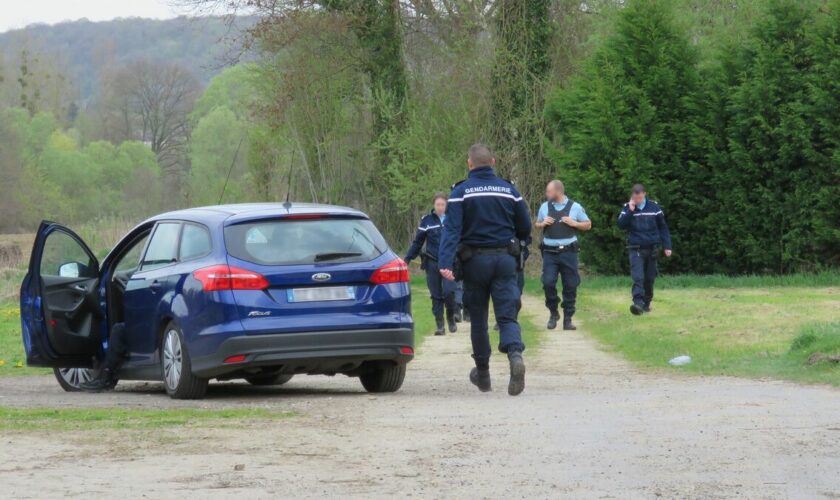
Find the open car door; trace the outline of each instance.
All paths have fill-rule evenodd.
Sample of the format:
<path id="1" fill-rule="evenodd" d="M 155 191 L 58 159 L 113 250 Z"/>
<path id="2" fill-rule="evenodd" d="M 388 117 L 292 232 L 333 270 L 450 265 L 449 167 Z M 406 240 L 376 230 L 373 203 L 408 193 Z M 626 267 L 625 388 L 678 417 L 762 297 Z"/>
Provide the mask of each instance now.
<path id="1" fill-rule="evenodd" d="M 90 367 L 101 348 L 100 323 L 102 316 L 99 295 L 99 263 L 86 244 L 71 230 L 56 223 L 43 221 L 39 227 L 31 255 L 28 272 L 23 281 L 20 294 L 22 333 L 28 366 L 57 367 Z"/>

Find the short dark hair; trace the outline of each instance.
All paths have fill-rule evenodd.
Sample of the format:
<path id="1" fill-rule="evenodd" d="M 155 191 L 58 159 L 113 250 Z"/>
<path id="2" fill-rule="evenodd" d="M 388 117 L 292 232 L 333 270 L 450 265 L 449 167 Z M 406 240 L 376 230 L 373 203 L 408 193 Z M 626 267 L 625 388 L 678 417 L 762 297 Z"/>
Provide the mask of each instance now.
<path id="1" fill-rule="evenodd" d="M 632 193 L 635 194 L 641 194 L 646 192 L 644 185 L 640 183 L 638 183 L 633 185 L 632 189 Z"/>
<path id="2" fill-rule="evenodd" d="M 488 146 L 480 143 L 474 143 L 469 149 L 468 156 L 474 166 L 483 166 L 490 165 L 494 158 L 493 154 Z"/>
<path id="3" fill-rule="evenodd" d="M 439 199 L 443 199 L 444 201 L 448 201 L 448 197 L 445 193 L 441 192 L 436 192 L 433 197 L 433 203 L 437 201 Z"/>

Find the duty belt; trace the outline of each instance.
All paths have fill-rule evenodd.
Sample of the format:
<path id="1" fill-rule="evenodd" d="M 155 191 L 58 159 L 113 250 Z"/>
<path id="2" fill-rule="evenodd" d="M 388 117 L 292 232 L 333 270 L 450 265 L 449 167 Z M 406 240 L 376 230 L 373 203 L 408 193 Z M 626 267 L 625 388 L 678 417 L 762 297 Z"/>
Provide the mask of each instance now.
<path id="1" fill-rule="evenodd" d="M 542 251 L 552 253 L 559 253 L 575 251 L 579 250 L 579 245 L 577 241 L 567 245 L 551 246 L 543 244 L 542 243 L 540 247 Z"/>
<path id="2" fill-rule="evenodd" d="M 490 255 L 509 254 L 507 247 L 473 247 L 472 250 L 477 255 Z"/>

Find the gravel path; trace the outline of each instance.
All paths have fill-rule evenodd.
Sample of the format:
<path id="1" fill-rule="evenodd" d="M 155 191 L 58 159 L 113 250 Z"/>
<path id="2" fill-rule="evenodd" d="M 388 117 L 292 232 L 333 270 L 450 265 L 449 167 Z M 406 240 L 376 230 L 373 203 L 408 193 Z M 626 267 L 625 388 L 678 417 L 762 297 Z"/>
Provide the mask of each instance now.
<path id="1" fill-rule="evenodd" d="M 670 372 L 643 373 L 601 349 L 579 332 L 547 331 L 540 351 L 527 353 L 528 373 L 525 393 L 515 399 L 506 395 L 505 359 L 493 360 L 494 392 L 481 395 L 466 379 L 470 366 L 468 333 L 429 338 L 411 367 L 403 390 L 393 395 L 369 396 L 354 378 L 299 377 L 281 388 L 261 389 L 237 383 L 213 384 L 207 400 L 196 402 L 171 401 L 157 384 L 121 384 L 117 392 L 97 395 L 63 393 L 50 377 L 0 378 L 0 406 L 94 407 L 255 407 L 299 412 L 296 418 L 229 428 L 194 427 L 156 430 L 61 432 L 6 432 L 0 440 L 0 496 L 12 498 L 107 495 L 200 498 L 332 497 L 575 498 L 840 498 L 840 390 L 787 383 L 714 377 L 685 377 Z M 527 298 L 525 311 L 542 325 L 543 309 L 535 298 Z"/>

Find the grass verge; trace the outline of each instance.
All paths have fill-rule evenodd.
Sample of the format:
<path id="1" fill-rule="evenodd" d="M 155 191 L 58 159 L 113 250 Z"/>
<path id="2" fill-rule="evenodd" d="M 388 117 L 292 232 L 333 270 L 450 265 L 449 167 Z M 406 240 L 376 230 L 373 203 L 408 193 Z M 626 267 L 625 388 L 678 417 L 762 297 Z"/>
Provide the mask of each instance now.
<path id="1" fill-rule="evenodd" d="M 22 342 L 19 306 L 11 302 L 0 303 L 0 376 L 49 374 L 52 370 L 41 368 L 28 368 L 25 363 L 25 354 Z"/>
<path id="2" fill-rule="evenodd" d="M 141 429 L 198 426 L 206 426 L 221 427 L 256 420 L 262 421 L 283 419 L 297 416 L 295 412 L 281 411 L 272 411 L 265 409 L 228 409 L 220 410 L 198 409 L 157 409 L 153 410 L 113 408 L 68 409 L 44 408 L 20 408 L 0 407 L 0 430 L 62 430 Z"/>
<path id="3" fill-rule="evenodd" d="M 690 373 L 784 379 L 802 382 L 840 385 L 840 368 L 829 359 L 807 362 L 816 352 L 828 357 L 840 354 L 840 327 L 837 322 L 840 309 L 840 289 L 835 281 L 826 277 L 807 280 L 800 275 L 766 281 L 761 278 L 741 278 L 720 282 L 716 278 L 670 277 L 658 281 L 652 314 L 636 317 L 629 314 L 630 299 L 628 278 L 623 279 L 623 287 L 584 284 L 579 291 L 578 315 L 583 321 L 584 331 L 637 364 L 650 368 L 676 369 Z M 679 368 L 670 368 L 666 361 L 678 355 L 691 355 L 692 363 Z M 528 282 L 529 289 L 539 289 L 538 280 Z M 723 287 L 714 284 L 732 285 Z"/>

